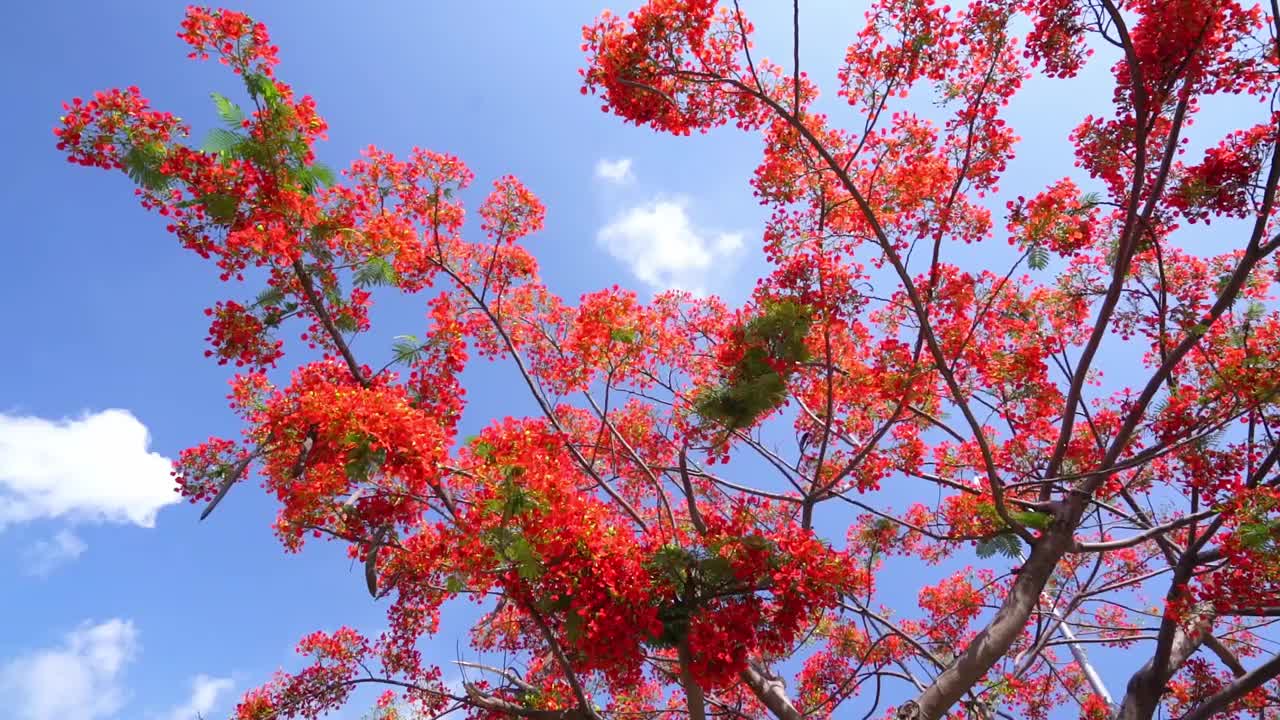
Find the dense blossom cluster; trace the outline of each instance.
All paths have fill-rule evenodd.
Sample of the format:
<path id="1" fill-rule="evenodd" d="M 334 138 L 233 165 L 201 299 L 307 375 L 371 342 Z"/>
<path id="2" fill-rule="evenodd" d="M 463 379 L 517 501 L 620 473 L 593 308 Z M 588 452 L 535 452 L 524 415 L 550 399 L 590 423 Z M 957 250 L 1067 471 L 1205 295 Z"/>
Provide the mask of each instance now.
<path id="1" fill-rule="evenodd" d="M 55 133 L 59 139 L 57 145 L 58 149 L 66 152 L 68 161 L 79 165 L 109 169 L 123 169 L 130 151 L 160 147 L 177 138 L 185 136 L 190 130 L 170 113 L 151 110 L 149 101 L 142 97 L 138 87 L 130 87 L 124 90 L 115 89 L 96 93 L 88 102 L 78 97 L 63 105 L 64 114 Z"/>
<path id="2" fill-rule="evenodd" d="M 1222 137 L 1191 134 L 1202 100 L 1218 93 L 1272 98 L 1280 86 L 1276 18 L 1231 0 L 1141 0 L 1110 2 L 980 0 L 952 8 L 927 0 L 876 0 L 838 67 L 836 93 L 857 120 L 849 124 L 814 110 L 818 89 L 805 72 L 752 56 L 752 25 L 733 2 L 650 0 L 626 16 L 605 13 L 584 29 L 582 90 L 625 121 L 681 136 L 728 124 L 763 137 L 765 150 L 750 184 L 770 214 L 761 239 L 769 267 L 741 308 L 672 290 L 649 300 L 615 286 L 567 302 L 542 283 L 527 238 L 543 230 L 546 208 L 519 179 L 499 177 L 477 207 L 479 234 L 469 237 L 464 199 L 475 177 L 459 157 L 417 148 L 400 157 L 372 147 L 339 175 L 316 161 L 315 146 L 328 130 L 314 103 L 277 79 L 278 54 L 264 26 L 239 12 L 190 7 L 179 34 L 195 59 L 217 58 L 243 80 L 248 106 L 214 94 L 219 126 L 199 148 L 184 144 L 188 128 L 129 88 L 67 103 L 55 135 L 70 162 L 125 172 L 182 245 L 215 265 L 230 294 L 256 284 L 255 296 L 213 300 L 205 355 L 238 368 L 228 400 L 246 425 L 240 439 L 213 438 L 180 454 L 175 473 L 180 493 L 210 510 L 251 477 L 278 500 L 277 534 L 291 552 L 313 537 L 338 541 L 361 564 L 370 595 L 388 601 L 387 627 L 375 636 L 348 628 L 307 636 L 298 648 L 312 663 L 246 694 L 237 719 L 312 718 L 345 704 L 358 686 L 385 686 L 374 711 L 385 720 L 464 707 L 474 720 L 846 716 L 1025 718 L 1280 717 L 1263 620 L 1280 614 L 1280 315 L 1274 310 L 1278 116 L 1273 108 Z M 1069 135 L 1078 169 L 1018 196 L 1000 190 L 1018 138 L 1003 113 L 1029 78 L 1073 78 L 1096 53 L 1113 57 L 1111 110 L 1092 108 Z M 531 417 L 500 417 L 463 439 L 464 372 L 474 356 L 509 361 L 538 409 Z M 444 604 L 463 598 L 484 608 L 469 637 L 481 660 L 457 689 L 428 661 Z M 351 339 L 369 331 L 378 292 L 423 296 L 425 327 L 377 358 L 357 358 Z M 1098 678 L 1085 647 L 1140 657 L 1125 682 Z M 1182 224 L 1215 222 L 1223 234 L 1185 243 Z M 800 668 L 792 688 L 776 673 L 789 660 Z M 1203 159 L 1182 159 L 1194 136 Z"/>

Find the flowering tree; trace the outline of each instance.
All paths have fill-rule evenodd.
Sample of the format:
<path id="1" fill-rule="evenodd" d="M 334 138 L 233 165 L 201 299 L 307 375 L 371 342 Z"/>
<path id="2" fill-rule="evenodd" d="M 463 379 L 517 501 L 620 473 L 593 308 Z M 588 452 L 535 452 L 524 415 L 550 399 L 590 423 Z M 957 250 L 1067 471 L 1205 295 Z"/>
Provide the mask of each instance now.
<path id="1" fill-rule="evenodd" d="M 253 474 L 280 503 L 276 531 L 289 552 L 311 537 L 341 542 L 364 564 L 369 593 L 389 600 L 387 630 L 372 637 L 347 629 L 307 636 L 298 649 L 314 662 L 245 695 L 236 718 L 310 718 L 343 704 L 356 686 L 381 685 L 384 717 L 465 709 L 470 717 L 590 720 L 636 717 L 774 717 L 1023 718 L 1280 717 L 1274 679 L 1280 667 L 1261 628 L 1280 613 L 1280 317 L 1268 294 L 1277 271 L 1278 12 L 1222 0 L 976 0 L 958 11 L 923 0 L 877 0 L 837 74 L 852 131 L 813 109 L 818 89 L 799 68 L 800 7 L 789 69 L 752 56 L 752 26 L 739 10 L 706 0 L 653 0 L 625 18 L 606 13 L 585 29 L 583 89 L 625 120 L 682 136 L 730 123 L 766 141 L 752 185 L 771 215 L 762 237 L 771 268 L 743 307 L 669 291 L 647 303 L 615 287 L 566 303 L 545 286 L 522 239 L 542 226 L 544 207 L 516 178 L 499 178 L 479 205 L 480 235 L 464 239 L 461 197 L 473 178 L 459 158 L 421 149 L 402 159 L 372 148 L 339 177 L 313 158 L 326 127 L 311 101 L 274 77 L 277 53 L 262 25 L 237 12 L 191 8 L 179 33 L 197 59 L 215 56 L 243 79 L 247 103 L 213 95 L 222 124 L 199 148 L 184 144 L 186 126 L 127 88 L 68 103 L 56 135 L 70 162 L 125 171 L 180 243 L 215 264 L 234 295 L 208 308 L 210 356 L 238 368 L 230 398 L 245 424 L 241 439 L 212 439 L 181 454 L 176 475 L 182 494 L 210 510 Z M 1074 76 L 1098 49 L 1114 64 L 1111 109 L 1085 119 L 1070 136 L 1081 172 L 1007 201 L 996 186 L 1018 139 L 1000 113 L 1027 78 Z M 465 393 L 458 377 L 474 354 L 512 364 L 539 407 L 537 416 L 495 419 L 473 438 L 457 437 Z M 385 367 L 362 363 L 349 340 L 367 330 L 374 291 L 423 295 L 430 318 L 420 337 L 402 336 Z M 480 658 L 458 691 L 422 658 L 444 603 L 461 596 L 485 608 L 469 642 Z M 1201 100 L 1221 93 L 1258 98 L 1256 117 L 1192 157 L 1185 152 Z M 1011 264 L 967 270 L 948 260 L 960 243 L 1009 243 Z M 944 579 L 903 593 L 883 580 L 887 566 L 926 562 Z M 1103 678 L 1085 648 L 1123 647 L 1131 675 Z M 1133 383 L 1111 388 L 1098 379 L 1102 356 L 1132 358 Z M 1216 222 L 1209 253 L 1189 250 L 1184 226 Z M 934 124 L 905 104 L 912 93 L 936 99 L 945 117 Z"/>

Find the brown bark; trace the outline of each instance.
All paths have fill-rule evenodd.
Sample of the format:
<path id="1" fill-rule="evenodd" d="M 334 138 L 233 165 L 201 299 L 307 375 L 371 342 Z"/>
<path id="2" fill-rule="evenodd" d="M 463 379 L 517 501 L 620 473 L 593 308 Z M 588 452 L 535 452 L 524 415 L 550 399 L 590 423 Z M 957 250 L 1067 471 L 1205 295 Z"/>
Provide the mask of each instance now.
<path id="1" fill-rule="evenodd" d="M 1041 593 L 1061 558 L 1071 546 L 1073 518 L 1060 519 L 1034 547 L 1005 601 L 992 621 L 937 678 L 925 691 L 899 709 L 898 715 L 905 720 L 938 720 L 1005 654 L 1021 632 L 1039 601 Z"/>

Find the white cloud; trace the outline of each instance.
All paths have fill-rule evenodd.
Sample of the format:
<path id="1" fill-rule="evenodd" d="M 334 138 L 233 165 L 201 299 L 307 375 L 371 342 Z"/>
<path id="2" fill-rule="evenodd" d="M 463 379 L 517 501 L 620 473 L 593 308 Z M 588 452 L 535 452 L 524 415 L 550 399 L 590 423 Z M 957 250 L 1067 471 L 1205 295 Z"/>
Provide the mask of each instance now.
<path id="1" fill-rule="evenodd" d="M 138 653 L 137 633 L 131 621 L 113 619 L 97 625 L 86 624 L 66 636 L 61 647 L 39 650 L 16 658 L 0 667 L 0 693 L 13 720 L 95 720 L 112 716 L 119 711 L 126 701 L 126 694 L 120 682 L 125 667 Z"/>
<path id="2" fill-rule="evenodd" d="M 75 521 L 94 520 L 154 527 L 157 512 L 164 506 L 178 502 L 169 459 L 148 450 L 149 438 L 147 427 L 125 410 L 107 410 L 72 420 L 53 421 L 41 418 L 0 414 L 0 530 L 9 524 L 47 518 L 60 518 Z"/>
<path id="3" fill-rule="evenodd" d="M 623 157 L 616 160 L 600 159 L 595 166 L 595 174 L 598 179 L 617 184 L 624 184 L 634 179 L 631 169 L 632 159 Z"/>
<path id="4" fill-rule="evenodd" d="M 687 212 L 687 199 L 660 199 L 626 210 L 599 231 L 597 241 L 610 255 L 626 264 L 637 278 L 657 289 L 676 288 L 700 293 L 705 291 L 705 283 L 715 275 L 722 275 L 731 268 L 743 246 L 743 236 L 739 233 L 711 233 L 694 227 Z"/>
<path id="5" fill-rule="evenodd" d="M 55 534 L 52 538 L 38 541 L 27 547 L 23 552 L 24 571 L 28 574 L 44 578 L 60 565 L 76 560 L 88 547 L 76 534 L 64 529 Z"/>
<path id="6" fill-rule="evenodd" d="M 165 716 L 166 720 L 195 720 L 202 717 L 208 719 L 211 712 L 218 703 L 220 697 L 231 690 L 233 686 L 232 678 L 216 677 L 200 674 L 191 680 L 191 694 L 188 700 L 184 704 L 173 709 Z"/>

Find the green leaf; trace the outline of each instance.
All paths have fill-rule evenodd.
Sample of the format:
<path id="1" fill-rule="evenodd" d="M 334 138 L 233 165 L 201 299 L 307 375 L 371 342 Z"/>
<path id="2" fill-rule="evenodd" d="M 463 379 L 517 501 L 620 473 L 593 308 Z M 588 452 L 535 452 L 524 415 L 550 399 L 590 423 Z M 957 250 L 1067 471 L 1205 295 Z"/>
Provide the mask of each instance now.
<path id="1" fill-rule="evenodd" d="M 239 200 L 233 196 L 222 194 L 212 194 L 200 198 L 200 204 L 204 206 L 206 214 L 215 222 L 224 225 L 229 225 L 234 221 L 238 213 L 239 207 Z"/>
<path id="2" fill-rule="evenodd" d="M 292 169 L 291 175 L 305 194 L 312 195 L 320 184 L 309 166 L 302 165 Z"/>
<path id="3" fill-rule="evenodd" d="M 979 558 L 987 559 L 996 555 L 999 551 L 999 546 L 996 541 L 1003 536 L 996 536 L 998 537 L 979 542 L 976 546 L 975 551 Z"/>
<path id="4" fill-rule="evenodd" d="M 542 572 L 540 561 L 536 551 L 524 537 L 516 536 L 507 548 L 509 558 L 516 563 L 518 575 L 523 579 L 530 580 L 538 578 Z"/>
<path id="5" fill-rule="evenodd" d="M 321 187 L 328 187 L 334 185 L 336 181 L 336 175 L 334 171 L 326 165 L 319 163 L 315 163 L 310 166 L 312 176 Z"/>
<path id="6" fill-rule="evenodd" d="M 211 95 L 219 116 L 228 126 L 236 127 L 240 127 L 246 116 L 241 108 L 229 99 L 214 91 Z"/>
<path id="7" fill-rule="evenodd" d="M 1248 548 L 1255 550 L 1261 549 L 1264 546 L 1271 540 L 1273 528 L 1268 523 L 1252 523 L 1239 526 L 1237 533 L 1237 537 L 1241 544 Z"/>
<path id="8" fill-rule="evenodd" d="M 122 163 L 128 175 L 135 183 L 148 190 L 157 191 L 167 189 L 171 183 L 171 179 L 160 171 L 160 166 L 164 161 L 167 151 L 163 144 L 154 142 L 132 147 L 125 155 Z"/>
<path id="9" fill-rule="evenodd" d="M 273 306 L 281 304 L 285 297 L 284 292 L 277 286 L 269 286 L 257 296 L 253 304 L 254 307 L 268 306 L 269 305 Z"/>
<path id="10" fill-rule="evenodd" d="M 268 328 L 278 328 L 285 318 L 295 312 L 299 306 L 297 302 L 286 301 L 282 305 L 269 307 L 262 315 L 262 321 Z"/>
<path id="11" fill-rule="evenodd" d="M 1019 539 L 1016 535 L 1009 533 L 1003 533 L 978 543 L 975 550 L 979 558 L 987 559 L 999 554 L 1014 560 L 1019 556 L 1021 548 Z"/>
<path id="12" fill-rule="evenodd" d="M 465 589 L 465 585 L 461 578 L 455 575 L 451 575 L 446 579 L 445 588 L 448 593 L 458 593 Z"/>
<path id="13" fill-rule="evenodd" d="M 720 556 L 714 556 L 702 560 L 699 564 L 700 571 L 707 585 L 721 585 L 734 579 L 732 565 L 728 559 Z"/>
<path id="14" fill-rule="evenodd" d="M 677 544 L 671 543 L 663 546 L 656 551 L 646 564 L 651 567 L 661 569 L 678 569 L 682 571 L 693 562 L 694 558 L 692 552 Z"/>
<path id="15" fill-rule="evenodd" d="M 635 342 L 637 335 L 636 330 L 629 328 L 615 328 L 610 331 L 611 339 L 617 342 L 625 343 L 629 344 Z"/>
<path id="16" fill-rule="evenodd" d="M 566 637 L 571 643 L 575 643 L 581 638 L 585 622 L 583 618 L 576 612 L 568 612 L 565 617 L 564 626 Z"/>
<path id="17" fill-rule="evenodd" d="M 1052 521 L 1052 515 L 1045 513 L 1033 511 L 1017 511 L 1009 513 L 1010 517 L 1019 523 L 1027 527 L 1043 530 L 1048 528 Z"/>
<path id="18" fill-rule="evenodd" d="M 339 316 L 334 319 L 333 323 L 335 327 L 344 332 L 352 333 L 359 331 L 359 321 L 354 317 L 345 314 Z"/>
<path id="19" fill-rule="evenodd" d="M 694 559 L 690 552 L 679 545 L 670 544 L 661 548 L 646 564 L 646 568 L 658 578 L 663 579 L 678 590 L 682 590 L 685 584 L 688 570 Z"/>
<path id="20" fill-rule="evenodd" d="M 472 452 L 478 457 L 484 459 L 491 457 L 494 449 L 492 445 L 486 441 L 482 440 L 476 441 Z"/>
<path id="21" fill-rule="evenodd" d="M 501 493 L 500 497 L 491 500 L 487 507 L 490 511 L 501 511 L 504 520 L 521 515 L 528 511 L 537 507 L 536 500 L 514 481 L 523 473 L 523 469 L 518 466 L 509 466 L 502 468 L 504 479 L 500 487 Z"/>
<path id="22" fill-rule="evenodd" d="M 690 609 L 679 605 L 659 608 L 658 617 L 662 624 L 662 630 L 660 634 L 651 638 L 651 642 L 658 647 L 675 647 L 688 635 L 690 620 Z"/>
<path id="23" fill-rule="evenodd" d="M 789 300 L 763 302 L 759 313 L 738 327 L 743 348 L 741 359 L 727 371 L 725 379 L 721 384 L 701 390 L 695 402 L 695 410 L 703 418 L 731 430 L 749 427 L 763 415 L 775 409 L 785 400 L 790 367 L 810 358 L 805 340 L 812 322 L 811 309 L 805 305 Z"/>
<path id="24" fill-rule="evenodd" d="M 507 555 L 506 548 L 518 535 L 515 531 L 508 527 L 504 526 L 499 526 L 489 530 L 484 533 L 484 539 L 486 543 L 495 550 L 499 557 L 506 559 Z M 502 500 L 491 500 L 486 503 L 486 510 L 493 511 L 495 502 L 500 504 Z"/>
<path id="25" fill-rule="evenodd" d="M 386 450 L 381 448 L 375 450 L 371 447 L 370 438 L 360 436 L 355 447 L 348 452 L 345 470 L 348 477 L 357 481 L 366 481 L 382 466 L 386 459 Z"/>
<path id="26" fill-rule="evenodd" d="M 980 517 L 997 524 L 1004 524 L 994 504 L 990 502 L 979 502 L 976 506 L 976 512 Z"/>
<path id="27" fill-rule="evenodd" d="M 1246 321 L 1250 323 L 1256 323 L 1262 319 L 1266 313 L 1266 306 L 1262 303 L 1256 300 L 1251 300 L 1246 307 L 1245 314 Z"/>
<path id="28" fill-rule="evenodd" d="M 396 362 L 408 364 L 415 362 L 421 357 L 423 349 L 417 338 L 411 335 L 397 336 L 392 348 L 393 354 Z"/>
<path id="29" fill-rule="evenodd" d="M 273 80 L 269 77 L 260 73 L 249 73 L 244 76 L 244 79 L 248 92 L 256 98 L 261 98 L 267 102 L 269 106 L 273 106 L 279 97 L 279 93 Z"/>
<path id="30" fill-rule="evenodd" d="M 210 131 L 201 147 L 202 152 L 216 154 L 224 158 L 236 155 L 246 138 L 240 134 L 221 128 L 215 128 Z"/>
<path id="31" fill-rule="evenodd" d="M 1044 270 L 1048 265 L 1050 256 L 1048 249 L 1041 245 L 1032 245 L 1029 251 L 1028 258 L 1028 265 L 1035 270 Z"/>
<path id="32" fill-rule="evenodd" d="M 398 277 L 392 264 L 387 259 L 375 255 L 353 273 L 353 280 L 356 285 L 361 287 L 380 286 L 390 286 L 396 284 Z"/>
<path id="33" fill-rule="evenodd" d="M 538 599 L 538 605 L 544 612 L 555 613 L 559 613 L 568 609 L 573 604 L 573 596 L 566 594 L 559 594 L 553 598 L 545 596 Z"/>

